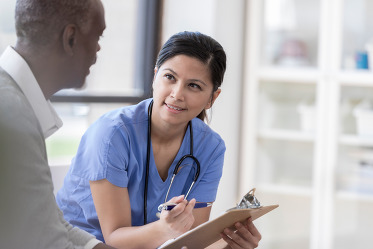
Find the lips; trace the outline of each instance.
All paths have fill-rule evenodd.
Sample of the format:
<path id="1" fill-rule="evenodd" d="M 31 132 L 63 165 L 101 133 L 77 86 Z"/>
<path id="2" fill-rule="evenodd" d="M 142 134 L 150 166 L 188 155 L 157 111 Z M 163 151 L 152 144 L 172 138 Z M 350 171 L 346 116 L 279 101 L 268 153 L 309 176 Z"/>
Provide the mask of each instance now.
<path id="1" fill-rule="evenodd" d="M 165 104 L 166 106 L 171 109 L 176 111 L 180 111 L 187 110 L 180 107 L 174 105 L 170 105 L 166 103 Z"/>

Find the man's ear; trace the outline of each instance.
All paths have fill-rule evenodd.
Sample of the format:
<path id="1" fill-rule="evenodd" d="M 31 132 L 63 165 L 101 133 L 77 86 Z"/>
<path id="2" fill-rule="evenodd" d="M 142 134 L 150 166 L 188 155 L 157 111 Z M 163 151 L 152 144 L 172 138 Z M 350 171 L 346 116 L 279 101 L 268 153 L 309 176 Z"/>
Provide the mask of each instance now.
<path id="1" fill-rule="evenodd" d="M 221 91 L 221 90 L 219 87 L 213 94 L 210 102 L 206 105 L 205 109 L 210 109 L 219 95 L 220 95 Z"/>
<path id="2" fill-rule="evenodd" d="M 74 55 L 73 50 L 76 43 L 76 39 L 77 29 L 76 25 L 72 24 L 68 24 L 64 29 L 62 39 L 64 51 L 70 55 Z"/>

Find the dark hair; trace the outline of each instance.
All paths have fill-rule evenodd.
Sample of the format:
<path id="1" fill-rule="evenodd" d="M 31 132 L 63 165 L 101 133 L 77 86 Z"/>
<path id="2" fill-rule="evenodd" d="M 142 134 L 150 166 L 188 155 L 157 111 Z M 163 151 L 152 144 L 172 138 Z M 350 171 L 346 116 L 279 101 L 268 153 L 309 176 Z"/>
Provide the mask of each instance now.
<path id="1" fill-rule="evenodd" d="M 171 36 L 168 40 L 162 47 L 158 55 L 156 63 L 156 67 L 160 68 L 163 63 L 169 59 L 177 55 L 185 55 L 193 57 L 208 65 L 210 71 L 213 84 L 213 92 L 215 92 L 222 84 L 226 67 L 226 55 L 224 49 L 217 41 L 210 37 L 199 32 L 194 32 L 184 31 Z M 203 121 L 206 117 L 206 113 L 204 109 L 198 116 Z"/>
<path id="2" fill-rule="evenodd" d="M 18 39 L 24 40 L 33 44 L 44 45 L 48 43 L 55 36 L 61 33 L 65 26 L 70 23 L 74 23 L 81 29 L 84 31 L 88 27 L 87 23 L 89 15 L 92 0 L 17 0 L 16 4 L 15 15 L 16 32 Z"/>

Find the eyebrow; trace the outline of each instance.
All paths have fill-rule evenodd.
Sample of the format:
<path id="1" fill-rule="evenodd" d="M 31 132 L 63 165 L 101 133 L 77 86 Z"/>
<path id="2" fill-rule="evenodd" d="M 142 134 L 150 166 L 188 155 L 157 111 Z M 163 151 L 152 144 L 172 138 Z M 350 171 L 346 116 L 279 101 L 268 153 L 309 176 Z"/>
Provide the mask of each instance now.
<path id="1" fill-rule="evenodd" d="M 205 85 L 206 87 L 207 85 L 204 81 L 197 79 L 189 79 L 192 81 L 196 81 L 201 83 Z M 162 70 L 166 70 L 170 71 L 177 76 L 179 75 L 175 72 L 175 71 L 170 68 L 166 68 Z"/>

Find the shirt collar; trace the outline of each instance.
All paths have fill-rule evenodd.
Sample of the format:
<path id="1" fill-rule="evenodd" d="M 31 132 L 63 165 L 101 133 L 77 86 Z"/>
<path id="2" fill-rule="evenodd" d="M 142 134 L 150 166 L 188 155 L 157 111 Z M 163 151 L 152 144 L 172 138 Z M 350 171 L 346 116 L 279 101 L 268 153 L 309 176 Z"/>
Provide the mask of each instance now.
<path id="1" fill-rule="evenodd" d="M 40 124 L 45 138 L 49 137 L 51 135 L 61 127 L 63 123 L 52 106 L 49 100 L 46 100 L 39 85 L 36 80 L 36 79 L 27 63 L 12 47 L 8 46 L 0 58 L 0 66 L 11 76 L 21 89 L 26 97 L 30 103 L 33 110 Z"/>

